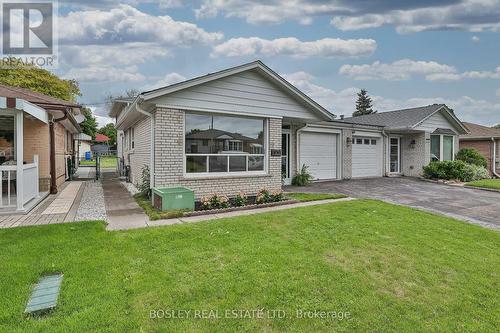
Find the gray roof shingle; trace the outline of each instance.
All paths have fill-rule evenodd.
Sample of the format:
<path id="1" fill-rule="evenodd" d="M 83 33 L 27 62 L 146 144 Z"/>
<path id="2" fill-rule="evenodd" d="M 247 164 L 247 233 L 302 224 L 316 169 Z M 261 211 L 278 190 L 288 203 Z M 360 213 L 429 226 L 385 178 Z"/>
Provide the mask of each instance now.
<path id="1" fill-rule="evenodd" d="M 354 117 L 345 118 L 344 122 L 366 125 L 376 125 L 394 129 L 405 128 L 411 128 L 444 106 L 444 104 L 435 104 L 427 106 L 384 112 Z"/>

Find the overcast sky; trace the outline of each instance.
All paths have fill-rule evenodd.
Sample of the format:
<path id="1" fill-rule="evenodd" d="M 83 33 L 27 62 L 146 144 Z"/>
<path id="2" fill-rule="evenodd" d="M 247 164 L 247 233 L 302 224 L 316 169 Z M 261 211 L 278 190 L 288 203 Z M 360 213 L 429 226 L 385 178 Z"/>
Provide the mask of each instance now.
<path id="1" fill-rule="evenodd" d="M 83 94 L 79 102 L 93 106 L 101 125 L 107 121 L 103 103 L 107 94 L 119 94 L 128 89 L 147 90 L 254 60 L 260 59 L 269 66 L 333 113 L 352 115 L 356 92 L 364 87 L 374 99 L 375 108 L 380 112 L 406 107 L 443 103 L 454 109 L 461 119 L 487 125 L 500 124 L 500 0 L 435 1 L 327 0 L 210 0 L 192 1 L 170 0 L 152 1 L 124 0 L 94 0 L 82 1 L 60 0 L 58 25 L 60 64 L 57 74 L 79 80 Z"/>

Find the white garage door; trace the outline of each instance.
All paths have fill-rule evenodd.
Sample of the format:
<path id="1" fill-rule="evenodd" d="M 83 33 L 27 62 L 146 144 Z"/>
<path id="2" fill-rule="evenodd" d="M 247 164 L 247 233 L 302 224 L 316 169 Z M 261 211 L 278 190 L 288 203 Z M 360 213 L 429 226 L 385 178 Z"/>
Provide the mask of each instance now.
<path id="1" fill-rule="evenodd" d="M 352 162 L 352 178 L 371 177 L 382 176 L 382 160 L 383 156 L 382 151 L 382 138 L 357 137 L 353 137 Z"/>
<path id="2" fill-rule="evenodd" d="M 302 132 L 300 135 L 300 146 L 299 169 L 305 164 L 309 167 L 309 172 L 311 173 L 315 180 L 329 179 L 333 179 L 337 178 L 337 134 L 328 133 L 306 132 Z"/>

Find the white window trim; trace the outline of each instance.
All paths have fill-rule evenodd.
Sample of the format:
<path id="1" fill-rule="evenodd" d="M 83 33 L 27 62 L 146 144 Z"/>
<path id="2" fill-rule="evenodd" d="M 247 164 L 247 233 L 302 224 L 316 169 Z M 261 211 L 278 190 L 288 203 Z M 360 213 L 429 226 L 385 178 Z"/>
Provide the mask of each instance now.
<path id="1" fill-rule="evenodd" d="M 439 136 L 440 138 L 440 152 L 439 161 L 444 161 L 444 138 L 445 136 L 452 137 L 452 159 L 450 160 L 454 161 L 455 159 L 455 139 L 456 141 L 455 135 L 443 134 L 431 134 L 431 138 L 433 136 Z M 432 162 L 432 157 L 430 157 L 430 158 Z M 432 142 L 432 141 L 433 140 L 429 141 Z"/>
<path id="2" fill-rule="evenodd" d="M 401 136 L 390 136 L 388 142 L 388 156 L 389 166 L 388 173 L 391 174 L 401 174 L 402 160 L 402 147 L 401 143 L 402 139 Z M 390 170 L 390 161 L 391 163 L 390 149 L 392 144 L 391 143 L 391 139 L 397 139 L 398 141 L 398 171 L 393 172 L 393 171 Z"/>
<path id="3" fill-rule="evenodd" d="M 269 135 L 269 118 L 261 116 L 244 116 L 247 118 L 253 118 L 262 119 L 264 122 L 264 154 L 250 154 L 246 153 L 240 154 L 235 153 L 209 154 L 186 154 L 186 115 L 190 113 L 207 114 L 218 114 L 215 112 L 202 112 L 185 110 L 184 112 L 182 130 L 183 135 L 182 148 L 183 153 L 182 157 L 183 161 L 182 165 L 183 169 L 183 178 L 195 179 L 200 178 L 224 178 L 229 176 L 234 177 L 256 175 L 254 176 L 268 175 L 268 167 L 270 154 Z M 260 171 L 229 172 L 208 172 L 208 162 L 207 165 L 207 172 L 191 173 L 186 173 L 186 165 L 187 155 L 191 155 L 210 156 L 237 156 L 241 155 L 248 156 L 264 156 L 264 170 Z M 238 114 L 235 114 L 234 117 L 242 117 Z M 247 163 L 247 169 L 248 167 L 248 161 Z"/>

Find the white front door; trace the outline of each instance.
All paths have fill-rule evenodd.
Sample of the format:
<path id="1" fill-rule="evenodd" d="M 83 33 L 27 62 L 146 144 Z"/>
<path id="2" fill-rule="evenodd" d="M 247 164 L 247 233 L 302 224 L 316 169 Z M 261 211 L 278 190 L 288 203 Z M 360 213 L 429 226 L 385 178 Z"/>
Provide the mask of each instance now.
<path id="1" fill-rule="evenodd" d="M 400 173 L 401 171 L 400 155 L 401 151 L 400 146 L 401 139 L 398 137 L 390 137 L 389 140 L 389 152 L 390 164 L 390 168 L 389 172 L 392 173 Z"/>
<path id="2" fill-rule="evenodd" d="M 337 134 L 318 132 L 300 132 L 299 149 L 299 162 L 297 167 L 299 172 L 303 165 L 307 165 L 309 171 L 315 180 L 320 180 L 337 179 Z"/>

